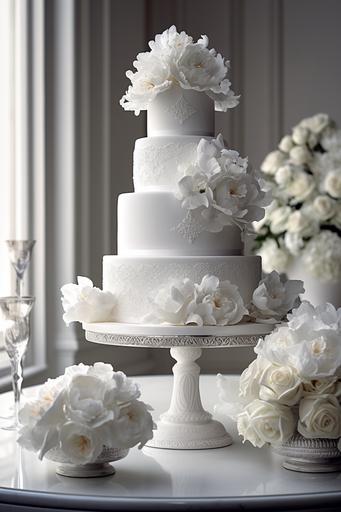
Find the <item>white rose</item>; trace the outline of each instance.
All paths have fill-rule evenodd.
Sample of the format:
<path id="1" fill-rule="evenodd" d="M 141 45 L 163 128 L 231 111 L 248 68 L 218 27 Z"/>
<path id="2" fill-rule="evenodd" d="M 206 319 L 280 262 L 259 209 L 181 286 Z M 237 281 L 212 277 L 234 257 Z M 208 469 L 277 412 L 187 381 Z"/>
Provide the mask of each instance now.
<path id="1" fill-rule="evenodd" d="M 287 164 L 278 168 L 278 169 L 274 177 L 275 180 L 277 184 L 281 186 L 285 186 L 289 184 L 291 181 L 293 174 L 292 167 L 288 164 Z"/>
<path id="2" fill-rule="evenodd" d="M 83 322 L 101 322 L 113 320 L 116 301 L 115 296 L 110 292 L 103 291 L 95 287 L 90 279 L 84 277 L 78 276 L 78 285 L 72 283 L 64 285 L 61 289 L 62 295 L 62 304 L 65 312 L 63 316 L 63 319 L 67 325 L 72 322 L 76 321 Z"/>
<path id="3" fill-rule="evenodd" d="M 259 355 L 243 372 L 240 377 L 239 386 L 239 396 L 245 400 L 249 402 L 259 397 L 260 382 L 263 373 L 266 369 L 271 363 L 264 358 Z"/>
<path id="4" fill-rule="evenodd" d="M 301 398 L 303 390 L 301 381 L 293 367 L 287 366 L 270 365 L 263 373 L 260 382 L 259 398 L 266 401 L 274 401 L 283 405 L 292 406 L 298 403 Z"/>
<path id="5" fill-rule="evenodd" d="M 277 150 L 268 154 L 261 165 L 261 169 L 265 174 L 269 174 L 271 175 L 275 174 L 278 168 L 282 166 L 285 162 L 286 158 L 286 155 L 282 152 Z"/>
<path id="6" fill-rule="evenodd" d="M 278 147 L 279 147 L 279 149 L 285 153 L 289 153 L 292 148 L 294 145 L 292 138 L 290 135 L 285 135 L 281 140 Z"/>
<path id="7" fill-rule="evenodd" d="M 341 146 L 341 129 L 337 130 L 332 128 L 329 128 L 323 133 L 321 141 L 321 146 L 327 151 L 336 151 L 340 150 Z"/>
<path id="8" fill-rule="evenodd" d="M 300 126 L 307 128 L 318 135 L 321 132 L 327 127 L 330 122 L 329 116 L 326 114 L 320 113 L 308 118 L 304 119 L 300 122 Z"/>
<path id="9" fill-rule="evenodd" d="M 263 243 L 261 247 L 256 253 L 262 258 L 262 267 L 264 272 L 269 273 L 276 269 L 279 272 L 284 272 L 287 268 L 289 264 L 290 260 L 290 254 L 284 249 L 278 246 L 277 242 L 270 238 Z"/>
<path id="10" fill-rule="evenodd" d="M 311 239 L 307 244 L 302 254 L 304 263 L 311 274 L 323 281 L 330 281 L 337 282 L 341 280 L 341 239 L 339 235 L 328 230 L 323 230 Z"/>
<path id="11" fill-rule="evenodd" d="M 309 135 L 308 140 L 307 142 L 310 149 L 314 149 L 317 144 L 318 144 L 319 140 L 319 136 L 316 134 L 312 132 L 310 132 Z"/>
<path id="12" fill-rule="evenodd" d="M 260 447 L 269 442 L 274 445 L 282 443 L 288 440 L 294 432 L 295 428 L 295 422 L 293 414 L 289 407 L 283 406 L 274 403 L 270 403 L 257 399 L 247 405 L 243 413 L 239 414 L 237 418 L 237 426 L 239 435 L 243 436 L 243 442 L 247 440 L 251 442 L 255 447 Z"/>
<path id="13" fill-rule="evenodd" d="M 294 146 L 290 151 L 289 155 L 292 162 L 297 165 L 301 165 L 305 164 L 309 162 L 311 158 L 311 154 L 307 147 L 303 146 Z"/>
<path id="14" fill-rule="evenodd" d="M 336 199 L 341 198 L 341 172 L 336 170 L 334 171 L 330 171 L 326 176 L 324 182 L 324 188 L 326 192 Z"/>
<path id="15" fill-rule="evenodd" d="M 313 204 L 314 210 L 317 216 L 320 220 L 324 221 L 333 217 L 336 212 L 336 202 L 327 196 L 325 195 L 318 195 L 314 200 Z"/>
<path id="16" fill-rule="evenodd" d="M 299 126 L 297 126 L 293 128 L 292 137 L 293 142 L 298 145 L 303 145 L 308 141 L 309 135 L 309 131 L 307 128 L 297 125 Z"/>
<path id="17" fill-rule="evenodd" d="M 288 232 L 298 234 L 303 237 L 308 236 L 312 234 L 312 220 L 306 215 L 299 210 L 296 210 L 290 214 L 287 224 L 287 228 Z"/>
<path id="18" fill-rule="evenodd" d="M 341 382 L 338 376 L 332 376 L 334 377 L 317 379 L 303 383 L 303 395 L 307 397 L 313 395 L 334 395 L 340 398 L 341 392 Z"/>
<path id="19" fill-rule="evenodd" d="M 315 188 L 315 181 L 313 177 L 309 174 L 303 171 L 296 171 L 293 175 L 291 181 L 287 187 L 287 193 L 295 199 L 295 204 L 306 200 Z"/>
<path id="20" fill-rule="evenodd" d="M 270 226 L 271 230 L 274 234 L 278 234 L 283 232 L 286 231 L 287 227 L 287 222 L 289 217 L 291 213 L 291 208 L 288 206 L 282 206 L 273 211 L 270 216 Z"/>
<path id="21" fill-rule="evenodd" d="M 61 448 L 68 459 L 74 464 L 84 464 L 94 462 L 103 450 L 103 444 L 101 439 L 94 430 L 86 426 L 72 422 L 67 422 L 62 427 L 59 435 Z"/>
<path id="22" fill-rule="evenodd" d="M 300 434 L 307 438 L 328 438 L 332 439 L 339 438 L 341 434 L 341 407 L 336 397 L 332 395 L 328 396 L 303 398 L 300 403 L 299 408 L 299 422 L 297 428 Z"/>
<path id="23" fill-rule="evenodd" d="M 299 255 L 304 246 L 304 241 L 301 235 L 297 233 L 286 232 L 284 238 L 284 242 L 286 247 L 290 253 L 291 254 L 295 256 Z"/>

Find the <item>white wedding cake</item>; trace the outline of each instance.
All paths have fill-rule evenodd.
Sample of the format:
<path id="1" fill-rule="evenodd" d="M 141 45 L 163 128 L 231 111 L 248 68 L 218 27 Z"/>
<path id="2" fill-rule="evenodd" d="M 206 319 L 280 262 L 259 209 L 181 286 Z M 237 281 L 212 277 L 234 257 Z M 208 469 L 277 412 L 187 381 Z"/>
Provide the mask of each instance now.
<path id="1" fill-rule="evenodd" d="M 147 110 L 147 136 L 136 141 L 134 152 L 134 193 L 120 194 L 118 202 L 118 255 L 106 255 L 103 260 L 103 290 L 93 287 L 92 280 L 79 276 L 77 284 L 67 284 L 62 289 L 65 322 L 81 321 L 84 325 L 98 323 L 102 332 L 124 331 L 150 325 L 187 326 L 228 326 L 255 322 L 271 324 L 281 321 L 297 302 L 299 294 L 304 292 L 301 281 L 287 281 L 274 271 L 261 280 L 261 257 L 243 255 L 243 237 L 254 221 L 262 220 L 267 198 L 257 174 L 249 169 L 247 159 L 226 147 L 221 134 L 214 138 L 214 110 L 224 111 L 239 104 L 227 78 L 229 63 L 213 49 L 208 49 L 208 37 L 203 36 L 196 42 L 184 32 L 179 33 L 173 26 L 148 43 L 151 51 L 139 54 L 134 62 L 135 72 L 127 71 L 131 84 L 121 100 L 124 109 L 136 111 Z"/>
<path id="2" fill-rule="evenodd" d="M 215 94 L 225 109 L 238 104 L 226 78 L 228 63 L 213 51 L 207 49 L 208 39 L 204 36 L 196 43 L 183 32 L 178 34 L 174 26 L 150 43 L 152 51 L 140 55 L 134 64 L 137 69 L 135 74 L 127 73 L 133 83 L 120 103 L 128 110 L 147 108 L 147 137 L 136 140 L 134 152 L 134 193 L 120 194 L 118 202 L 118 255 L 103 256 L 103 288 L 118 297 L 114 320 L 125 323 L 143 323 L 150 318 L 151 306 L 162 289 L 186 280 L 199 284 L 205 276 L 216 276 L 220 282 L 228 281 L 237 287 L 245 305 L 249 304 L 261 278 L 261 257 L 243 255 L 242 231 L 249 222 L 261 218 L 264 212 L 259 205 L 264 196 L 255 177 L 247 172 L 247 161 L 234 152 L 225 149 L 221 136 L 214 140 L 214 122 Z M 175 80 L 174 62 L 181 79 Z M 158 87 L 160 91 L 151 95 L 151 89 Z M 173 74 L 172 83 L 164 85 Z M 191 83 L 184 84 L 186 77 Z M 155 77 L 159 73 L 165 76 Z"/>

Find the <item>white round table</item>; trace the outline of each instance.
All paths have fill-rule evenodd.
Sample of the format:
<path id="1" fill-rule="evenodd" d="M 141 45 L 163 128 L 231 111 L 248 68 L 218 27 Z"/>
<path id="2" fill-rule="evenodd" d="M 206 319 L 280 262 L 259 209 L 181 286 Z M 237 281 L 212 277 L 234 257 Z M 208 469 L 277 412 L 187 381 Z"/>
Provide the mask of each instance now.
<path id="1" fill-rule="evenodd" d="M 13 433 L 0 431 L 0 512 L 82 511 L 103 511 L 232 510 L 285 511 L 294 510 L 315 511 L 341 511 L 341 473 L 321 474 L 307 474 L 291 472 L 281 468 L 280 459 L 267 448 L 257 449 L 248 444 L 241 445 L 230 422 L 225 422 L 235 442 L 229 447 L 207 450 L 165 450 L 145 447 L 141 452 L 134 448 L 124 460 L 115 463 L 116 475 L 94 479 L 74 479 L 56 475 L 54 464 L 48 461 L 39 461 L 36 455 L 18 448 Z M 156 418 L 169 402 L 171 394 L 171 376 L 136 377 L 141 386 L 143 399 L 153 405 Z M 217 400 L 216 376 L 201 376 L 201 394 L 204 407 L 211 412 Z M 0 396 L 0 408 L 8 402 L 9 394 Z M 236 388 L 236 379 L 232 377 L 231 388 Z M 24 393 L 28 396 L 32 390 L 28 389 Z"/>

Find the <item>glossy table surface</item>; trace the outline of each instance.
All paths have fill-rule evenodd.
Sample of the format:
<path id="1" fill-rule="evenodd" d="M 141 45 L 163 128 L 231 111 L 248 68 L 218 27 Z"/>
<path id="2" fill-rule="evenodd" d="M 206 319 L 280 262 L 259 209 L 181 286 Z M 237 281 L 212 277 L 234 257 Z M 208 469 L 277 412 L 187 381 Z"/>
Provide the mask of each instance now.
<path id="1" fill-rule="evenodd" d="M 14 434 L 0 430 L 0 511 L 22 511 L 29 512 L 45 510 L 53 511 L 62 510 L 94 511 L 111 510 L 302 510 L 341 510 L 341 473 L 319 474 L 306 474 L 291 472 L 281 468 L 279 456 L 273 454 L 269 448 L 257 449 L 248 444 L 241 444 L 231 423 L 227 420 L 225 424 L 234 438 L 234 444 L 228 447 L 211 450 L 180 451 L 145 448 L 141 451 L 133 448 L 126 458 L 115 463 L 116 475 L 94 479 L 74 479 L 56 475 L 54 463 L 47 461 L 40 462 L 34 454 L 20 449 L 16 444 Z M 141 386 L 143 399 L 154 407 L 155 418 L 168 407 L 171 393 L 171 377 L 167 376 L 136 377 Z M 214 376 L 201 376 L 201 394 L 204 407 L 211 412 L 217 400 L 216 380 Z M 8 394 L 0 396 L 1 409 L 8 401 Z M 236 379 L 231 376 L 231 394 L 236 390 Z M 27 396 L 33 391 L 29 389 L 24 391 Z"/>

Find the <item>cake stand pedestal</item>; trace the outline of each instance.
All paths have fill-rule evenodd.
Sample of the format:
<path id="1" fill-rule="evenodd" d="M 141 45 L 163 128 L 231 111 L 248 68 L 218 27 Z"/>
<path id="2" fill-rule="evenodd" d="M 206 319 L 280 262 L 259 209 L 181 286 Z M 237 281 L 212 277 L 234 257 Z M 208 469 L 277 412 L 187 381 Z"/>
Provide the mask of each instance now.
<path id="1" fill-rule="evenodd" d="M 227 327 L 216 328 L 204 327 L 185 327 L 143 326 L 108 323 L 83 324 L 88 341 L 102 344 L 162 348 L 170 348 L 171 356 L 177 361 L 173 368 L 173 389 L 169 410 L 160 416 L 153 439 L 146 444 L 151 447 L 170 449 L 211 449 L 230 445 L 233 441 L 221 423 L 213 419 L 211 414 L 203 409 L 201 400 L 199 384 L 200 368 L 196 361 L 200 358 L 203 348 L 254 346 L 261 335 L 268 334 L 271 330 L 270 326 L 259 324 L 249 324 Z"/>

